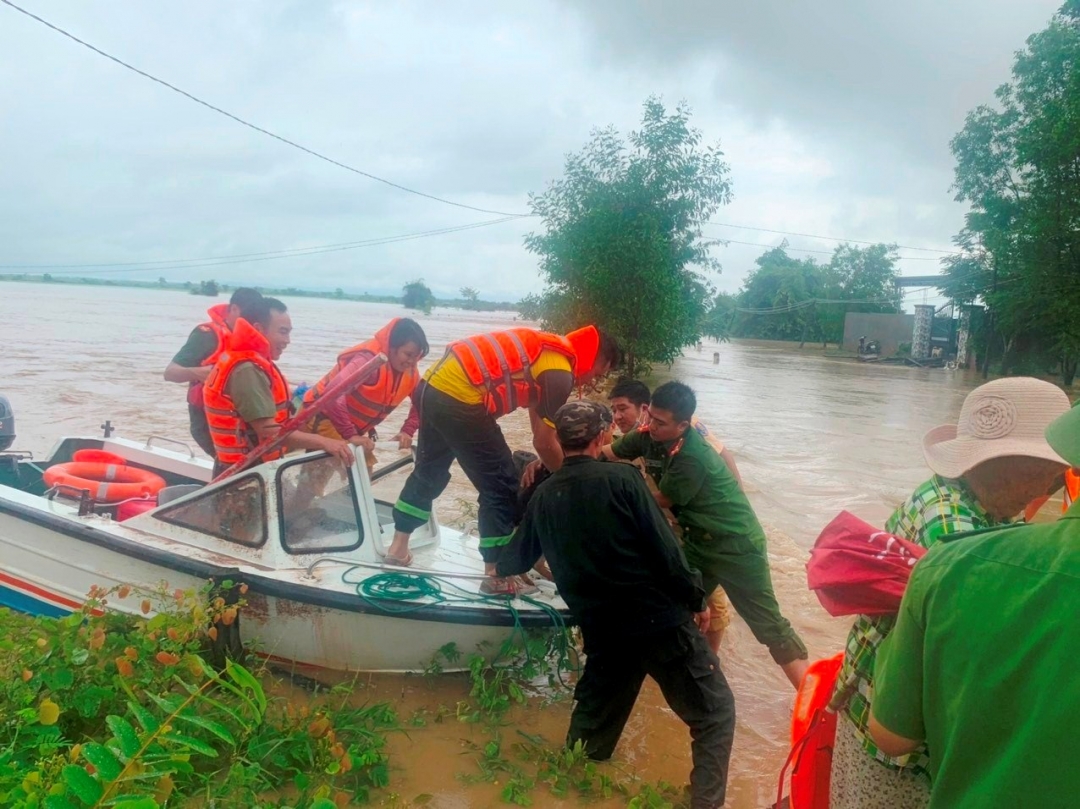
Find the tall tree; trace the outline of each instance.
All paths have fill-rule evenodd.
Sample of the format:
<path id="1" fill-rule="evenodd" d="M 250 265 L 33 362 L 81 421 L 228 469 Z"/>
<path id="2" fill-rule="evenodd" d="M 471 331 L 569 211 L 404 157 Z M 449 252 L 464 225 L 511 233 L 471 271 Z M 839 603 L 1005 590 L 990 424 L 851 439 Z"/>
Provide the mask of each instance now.
<path id="1" fill-rule="evenodd" d="M 612 128 L 595 131 L 590 142 L 579 152 L 567 157 L 564 176 L 530 199 L 532 211 L 541 218 L 545 231 L 526 236 L 525 246 L 540 257 L 540 272 L 547 285 L 543 294 L 526 302 L 526 310 L 539 315 L 544 326 L 560 332 L 591 322 L 614 334 L 626 350 L 631 375 L 642 372 L 650 361 L 672 362 L 684 346 L 697 342 L 713 291 L 704 274 L 719 270 L 719 264 L 710 255 L 710 242 L 701 239 L 701 224 L 731 198 L 730 172 L 718 145 L 703 146 L 701 133 L 690 126 L 691 109 L 681 103 L 670 113 L 658 99 L 650 98 L 644 106 L 641 128 L 624 139 Z"/>
<path id="2" fill-rule="evenodd" d="M 1059 366 L 1065 384 L 1072 384 L 1080 357 L 1080 224 L 1080 0 L 1068 0 L 1044 30 L 1031 36 L 1014 61 L 1011 81 L 996 90 L 997 105 L 975 108 L 951 144 L 957 162 L 955 187 L 958 200 L 971 204 L 964 231 L 955 239 L 963 254 L 947 264 L 951 293 L 984 303 L 988 310 L 987 327 L 1001 340 L 1003 370 L 1011 368 L 1014 345 L 1023 345 L 1029 354 L 1050 356 Z M 987 339 L 989 347 L 999 341 Z"/>

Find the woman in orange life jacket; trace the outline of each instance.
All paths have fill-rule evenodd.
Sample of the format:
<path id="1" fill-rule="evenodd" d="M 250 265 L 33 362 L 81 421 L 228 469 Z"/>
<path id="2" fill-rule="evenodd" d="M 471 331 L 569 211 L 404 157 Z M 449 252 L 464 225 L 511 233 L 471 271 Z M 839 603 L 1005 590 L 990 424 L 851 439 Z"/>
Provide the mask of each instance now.
<path id="1" fill-rule="evenodd" d="M 591 325 L 561 336 L 523 327 L 477 335 L 450 343 L 443 358 L 427 372 L 417 394 L 420 404 L 420 441 L 416 464 L 394 508 L 395 535 L 386 555 L 387 563 L 410 565 L 409 536 L 430 518 L 431 505 L 449 483 L 451 463 L 456 459 L 479 493 L 480 550 L 489 579 L 481 586 L 486 593 L 513 594 L 518 589 L 512 580 L 494 578 L 495 563 L 502 548 L 508 543 L 518 520 L 518 478 L 511 452 L 496 420 L 519 408 L 529 408 L 534 448 L 546 467 L 554 471 L 561 467 L 562 457 L 552 420 L 557 409 L 568 400 L 574 386 L 587 384 L 621 362 L 621 352 L 614 340 Z"/>
<path id="2" fill-rule="evenodd" d="M 251 322 L 253 309 L 261 303 L 263 297 L 256 289 L 240 287 L 234 291 L 228 304 L 217 304 L 207 311 L 208 321 L 197 326 L 193 329 L 184 345 L 167 366 L 163 374 L 165 381 L 188 384 L 187 396 L 191 436 L 210 457 L 216 456 L 203 405 L 203 385 L 224 348 L 227 340 L 238 318 L 243 317 Z"/>
<path id="3" fill-rule="evenodd" d="M 241 317 L 237 321 L 204 386 L 204 404 L 215 449 L 215 476 L 243 458 L 260 443 L 274 437 L 289 415 L 287 382 L 275 363 L 290 342 L 292 326 L 290 317 L 283 302 L 265 297 L 252 313 L 253 322 Z M 283 448 L 262 458 L 263 462 L 275 459 L 291 449 L 308 449 L 325 451 L 350 466 L 354 459 L 353 450 L 347 442 L 296 430 L 289 436 Z"/>
<path id="4" fill-rule="evenodd" d="M 305 393 L 303 401 L 305 408 L 318 400 L 339 375 L 352 373 L 379 353 L 385 354 L 388 360 L 376 377 L 338 395 L 336 400 L 310 422 L 307 429 L 325 437 L 345 440 L 364 449 L 369 470 L 376 460 L 373 452 L 377 426 L 406 398 L 412 396 L 420 379 L 416 364 L 430 351 L 427 338 L 419 324 L 408 318 L 394 318 L 372 338 L 341 353 L 332 369 Z M 414 399 L 410 411 L 402 428 L 393 438 L 402 449 L 410 447 L 420 421 Z"/>

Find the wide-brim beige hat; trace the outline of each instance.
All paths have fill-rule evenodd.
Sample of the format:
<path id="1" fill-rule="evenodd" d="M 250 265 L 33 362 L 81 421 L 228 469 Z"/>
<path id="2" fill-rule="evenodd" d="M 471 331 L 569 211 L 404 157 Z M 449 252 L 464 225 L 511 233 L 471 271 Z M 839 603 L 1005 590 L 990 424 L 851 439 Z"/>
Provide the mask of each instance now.
<path id="1" fill-rule="evenodd" d="M 1069 465 L 1046 441 L 1045 431 L 1052 422 L 1070 409 L 1069 397 L 1058 387 L 1048 382 L 1028 377 L 1018 377 L 992 381 L 972 391 L 965 399 L 957 424 L 942 425 L 929 431 L 923 438 L 923 450 L 928 465 L 936 474 L 949 478 L 957 478 L 984 462 L 996 458 L 1018 456 L 1042 459 Z"/>

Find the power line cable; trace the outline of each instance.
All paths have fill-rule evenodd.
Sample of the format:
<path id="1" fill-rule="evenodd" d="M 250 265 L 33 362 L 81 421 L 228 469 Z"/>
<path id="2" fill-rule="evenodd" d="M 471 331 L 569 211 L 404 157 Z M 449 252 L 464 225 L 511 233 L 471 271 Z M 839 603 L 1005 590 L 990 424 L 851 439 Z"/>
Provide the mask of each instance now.
<path id="1" fill-rule="evenodd" d="M 515 221 L 521 217 L 506 216 L 500 218 L 440 229 L 351 242 L 326 244 L 249 253 L 147 261 L 103 262 L 86 263 L 14 264 L 0 264 L 0 270 L 38 270 L 116 268 L 122 267 L 177 268 L 181 265 L 236 259 L 266 260 L 294 255 L 303 255 L 349 249 L 394 241 L 440 235 Z M 734 243 L 768 248 L 768 245 L 737 241 Z M 733 240 L 710 240 L 710 244 L 726 243 Z M 245 263 L 243 260 L 228 263 Z M 828 251 L 813 251 L 823 253 Z"/>
<path id="2" fill-rule="evenodd" d="M 99 55 L 127 69 L 241 125 L 330 164 L 401 191 L 454 207 L 511 218 L 529 218 L 537 215 L 529 213 L 513 213 L 478 207 L 450 200 L 405 186 L 342 162 L 244 119 L 100 49 L 62 28 L 8 0 L 0 0 L 5 5 Z M 847 239 L 720 222 L 707 221 L 703 224 L 777 234 L 869 245 L 882 243 L 855 239 Z M 958 252 L 931 248 L 897 245 L 901 249 L 942 253 L 954 255 Z M 737 244 L 768 248 L 772 246 L 734 240 L 714 240 L 713 244 L 723 241 Z M 828 251 L 789 247 L 788 249 L 797 252 L 832 254 Z M 901 257 L 907 260 L 938 260 L 930 258 Z"/>
<path id="3" fill-rule="evenodd" d="M 786 251 L 812 253 L 833 256 L 835 251 L 804 248 L 798 248 L 789 246 L 783 247 L 779 245 L 770 245 L 730 239 L 724 239 L 712 239 L 706 240 L 705 244 L 735 244 L 758 247 L 768 250 L 775 249 L 782 249 Z M 939 261 L 942 259 L 935 257 L 919 257 L 897 256 L 898 260 L 911 261 Z M 1 3 L 6 0 L 0 0 Z"/>
<path id="4" fill-rule="evenodd" d="M 482 208 L 446 199 L 411 188 L 351 166 L 257 125 L 200 98 L 170 83 L 136 67 L 102 50 L 54 24 L 8 0 L 0 0 L 4 4 L 103 57 L 204 107 L 248 128 L 338 167 L 404 192 L 448 205 L 478 212 L 511 217 L 528 217 L 534 214 L 511 213 Z"/>
<path id="5" fill-rule="evenodd" d="M 886 242 L 833 237 L 816 234 L 793 232 L 752 226 L 738 225 L 730 223 L 706 221 L 701 224 L 782 235 L 819 239 L 828 241 L 847 242 L 866 245 L 890 244 Z M 899 249 L 941 253 L 949 255 L 959 255 L 961 251 L 902 245 L 893 245 Z"/>
<path id="6" fill-rule="evenodd" d="M 764 315 L 790 313 L 817 304 L 848 304 L 852 305 L 886 303 L 894 303 L 894 298 L 860 299 L 835 299 L 812 298 L 778 307 L 753 309 L 736 307 L 734 311 L 742 313 Z M 926 291 L 933 288 L 928 286 L 909 290 L 904 290 L 901 295 L 901 299 L 907 295 Z"/>
<path id="7" fill-rule="evenodd" d="M 98 273 L 116 273 L 194 269 L 217 266 L 250 263 L 342 251 L 414 240 L 470 230 L 510 221 L 517 217 L 506 217 L 499 219 L 448 228 L 378 238 L 356 242 L 324 246 L 230 256 L 209 257 L 205 259 L 183 259 L 174 261 L 134 262 L 106 264 L 0 265 L 0 269 L 49 270 L 51 274 L 69 274 L 87 271 Z"/>

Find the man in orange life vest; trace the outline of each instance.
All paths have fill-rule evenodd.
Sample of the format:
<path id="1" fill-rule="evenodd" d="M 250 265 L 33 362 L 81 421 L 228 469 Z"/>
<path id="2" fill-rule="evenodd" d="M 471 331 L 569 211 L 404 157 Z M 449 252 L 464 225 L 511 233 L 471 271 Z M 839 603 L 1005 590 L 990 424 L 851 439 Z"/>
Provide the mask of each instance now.
<path id="1" fill-rule="evenodd" d="M 392 564 L 410 565 L 408 545 L 411 533 L 430 518 L 431 505 L 450 481 L 450 465 L 456 459 L 479 493 L 480 548 L 488 575 L 494 577 L 496 560 L 502 547 L 508 543 L 519 518 L 518 492 L 519 482 L 511 452 L 495 420 L 521 407 L 528 407 L 535 450 L 546 467 L 554 471 L 562 465 L 562 453 L 553 423 L 555 412 L 565 403 L 575 385 L 587 384 L 621 363 L 621 352 L 614 340 L 591 325 L 561 336 L 521 327 L 471 337 L 450 343 L 443 358 L 427 372 L 419 393 L 421 421 L 417 462 L 394 508 L 395 536 L 385 558 Z M 483 584 L 484 592 L 510 594 L 516 591 L 512 580 L 491 578 Z"/>
<path id="2" fill-rule="evenodd" d="M 386 355 L 389 362 L 381 368 L 377 377 L 340 394 L 309 426 L 311 431 L 328 438 L 341 439 L 364 448 L 370 464 L 375 463 L 373 454 L 375 429 L 405 398 L 411 397 L 420 379 L 416 364 L 430 351 L 426 336 L 417 322 L 408 318 L 394 318 L 371 339 L 340 353 L 335 366 L 305 393 L 303 404 L 308 407 L 323 396 L 327 388 L 341 374 L 353 373 L 380 352 Z M 394 438 L 402 449 L 409 448 L 420 421 L 415 399 L 401 431 Z"/>
<path id="3" fill-rule="evenodd" d="M 193 329 L 184 345 L 167 366 L 163 374 L 165 381 L 187 384 L 190 431 L 194 441 L 212 458 L 215 454 L 214 445 L 211 438 L 203 405 L 203 384 L 225 346 L 225 342 L 239 317 L 244 317 L 250 321 L 253 309 L 263 300 L 261 295 L 256 289 L 240 287 L 234 291 L 228 304 L 218 304 L 208 309 L 209 320 Z"/>
<path id="4" fill-rule="evenodd" d="M 289 390 L 286 380 L 274 362 L 289 344 L 292 330 L 291 319 L 283 302 L 265 297 L 252 314 L 252 322 L 243 317 L 238 319 L 204 386 L 204 404 L 215 451 L 215 476 L 243 458 L 260 443 L 275 436 L 289 416 Z M 261 458 L 263 462 L 274 460 L 295 449 L 324 450 L 348 466 L 354 462 L 353 450 L 348 442 L 297 431 L 291 434 L 283 447 Z"/>

